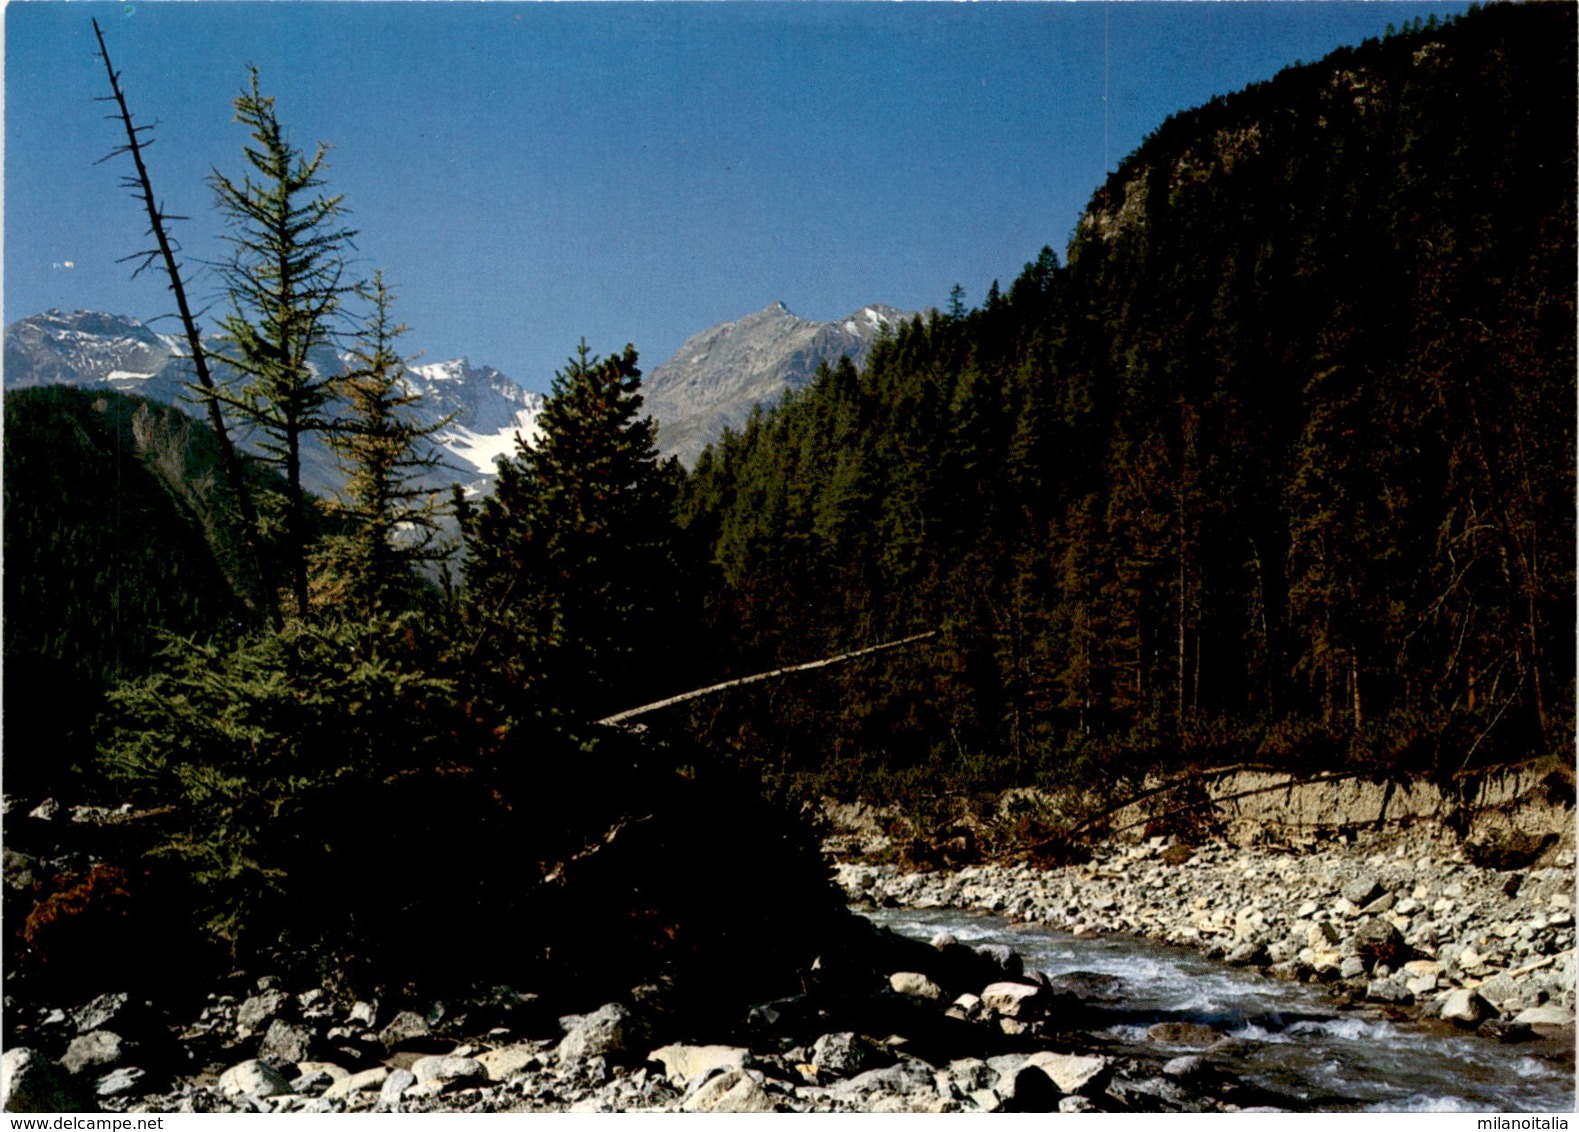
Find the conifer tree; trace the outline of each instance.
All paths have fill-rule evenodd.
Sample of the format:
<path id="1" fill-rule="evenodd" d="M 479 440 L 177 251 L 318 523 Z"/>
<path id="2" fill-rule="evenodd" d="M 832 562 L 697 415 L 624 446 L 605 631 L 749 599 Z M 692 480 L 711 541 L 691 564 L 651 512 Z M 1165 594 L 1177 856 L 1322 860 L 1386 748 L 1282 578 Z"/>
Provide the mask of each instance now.
<path id="1" fill-rule="evenodd" d="M 292 603 L 297 617 L 308 615 L 308 500 L 302 484 L 302 445 L 308 434 L 326 429 L 334 376 L 316 371 L 309 359 L 314 349 L 330 343 L 341 302 L 348 289 L 345 256 L 356 233 L 339 225 L 342 197 L 319 192 L 327 147 L 320 144 L 310 157 L 289 142 L 276 115 L 273 99 L 261 93 L 257 69 L 251 68 L 249 85 L 234 101 L 236 120 L 249 127 L 253 143 L 243 150 L 251 170 L 236 181 L 215 169 L 209 180 L 230 229 L 231 258 L 220 266 L 232 311 L 220 321 L 228 348 L 225 359 L 240 375 L 240 384 L 218 397 L 262 434 L 260 445 L 285 476 L 285 500 L 281 519 Z"/>
<path id="2" fill-rule="evenodd" d="M 964 300 L 965 292 L 961 284 L 955 283 L 950 291 L 947 314 L 950 319 L 957 320 L 962 319 L 966 313 L 966 308 Z"/>
<path id="3" fill-rule="evenodd" d="M 660 663 L 672 638 L 668 631 L 678 600 L 680 577 L 675 558 L 675 475 L 658 462 L 653 419 L 642 416 L 635 349 L 600 361 L 583 343 L 557 376 L 539 422 L 540 438 L 534 443 L 519 439 L 515 458 L 501 462 L 495 490 L 469 523 L 466 577 L 470 605 L 485 655 L 479 671 L 508 682 L 500 693 L 518 703 L 523 689 L 535 706 L 546 702 L 589 719 L 639 701 L 666 676 Z"/>
<path id="4" fill-rule="evenodd" d="M 425 440 L 444 427 L 450 418 L 423 426 L 414 422 L 407 410 L 420 398 L 406 385 L 403 361 L 395 350 L 395 340 L 408 329 L 393 322 L 390 309 L 394 299 L 379 272 L 357 291 L 371 306 L 371 312 L 348 356 L 350 369 L 339 381 L 347 415 L 326 438 L 346 476 L 346 486 L 331 511 L 350 522 L 350 531 L 328 539 L 319 576 L 320 601 L 331 596 L 349 603 L 351 610 L 364 613 L 378 610 L 412 584 L 412 566 L 442 558 L 447 551 L 436 544 L 445 507 L 423 479 L 442 465 L 442 456 Z"/>

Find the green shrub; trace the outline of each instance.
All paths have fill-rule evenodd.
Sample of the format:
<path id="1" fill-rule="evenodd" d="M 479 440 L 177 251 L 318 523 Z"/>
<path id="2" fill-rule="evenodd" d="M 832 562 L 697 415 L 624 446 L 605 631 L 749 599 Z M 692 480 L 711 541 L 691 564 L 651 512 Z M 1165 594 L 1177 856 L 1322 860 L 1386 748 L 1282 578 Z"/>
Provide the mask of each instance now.
<path id="1" fill-rule="evenodd" d="M 179 860 L 193 884 L 197 915 L 213 935 L 238 954 L 303 921 L 297 901 L 320 892 L 326 899 L 304 945 L 322 946 L 338 936 L 348 945 L 379 886 L 347 870 L 350 863 L 367 861 L 367 844 L 396 842 L 382 868 L 400 870 L 397 833 L 410 853 L 421 842 L 400 826 L 401 797 L 415 780 L 469 777 L 455 765 L 473 730 L 433 637 L 420 617 L 410 614 L 361 622 L 297 626 L 232 642 L 172 641 L 164 653 L 165 667 L 155 675 L 123 685 L 111 693 L 111 725 L 100 752 L 108 770 L 143 798 L 177 805 L 181 816 L 156 854 Z"/>
<path id="2" fill-rule="evenodd" d="M 227 644 L 172 643 L 162 673 L 115 691 L 116 719 L 101 751 L 107 764 L 131 789 L 178 806 L 157 855 L 187 877 L 192 916 L 227 946 L 236 961 L 302 971 L 349 992 L 447 994 L 480 982 L 552 988 L 596 1002 L 647 978 L 688 979 L 707 996 L 759 988 L 769 997 L 797 990 L 793 971 L 806 965 L 844 906 L 807 827 L 761 798 L 755 778 L 723 768 L 693 748 L 673 749 L 644 736 L 538 716 L 496 731 L 499 709 L 475 705 L 430 623 L 413 615 L 288 629 Z"/>

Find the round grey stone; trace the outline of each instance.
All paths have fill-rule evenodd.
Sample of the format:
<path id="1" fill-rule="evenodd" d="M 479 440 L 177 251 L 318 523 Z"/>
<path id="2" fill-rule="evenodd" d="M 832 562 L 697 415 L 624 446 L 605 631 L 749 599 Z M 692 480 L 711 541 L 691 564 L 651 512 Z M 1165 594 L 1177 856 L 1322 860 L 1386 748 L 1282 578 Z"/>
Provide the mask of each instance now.
<path id="1" fill-rule="evenodd" d="M 73 1040 L 61 1060 L 61 1066 L 74 1075 L 89 1071 L 112 1068 L 119 1064 L 126 1052 L 126 1044 L 120 1036 L 110 1031 L 98 1030 L 78 1037 Z"/>

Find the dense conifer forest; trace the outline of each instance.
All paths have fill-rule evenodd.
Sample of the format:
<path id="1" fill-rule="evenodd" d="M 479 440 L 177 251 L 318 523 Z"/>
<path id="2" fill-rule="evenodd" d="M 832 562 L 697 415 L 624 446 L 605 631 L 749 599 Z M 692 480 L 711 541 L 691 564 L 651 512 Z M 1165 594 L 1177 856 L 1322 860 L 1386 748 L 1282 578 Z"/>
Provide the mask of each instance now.
<path id="1" fill-rule="evenodd" d="M 319 967 L 354 990 L 461 976 L 431 967 L 446 938 L 476 939 L 465 978 L 690 976 L 738 994 L 775 990 L 841 908 L 798 805 L 828 793 L 931 810 L 942 799 L 1035 785 L 1089 807 L 1156 774 L 1231 763 L 1434 777 L 1571 750 L 1573 732 L 1575 30 L 1571 4 L 1498 5 L 1360 45 L 1168 120 L 1099 189 L 1062 259 L 1049 248 L 973 310 L 956 300 L 881 342 L 863 369 L 840 363 L 708 450 L 691 473 L 658 459 L 634 348 L 601 359 L 582 345 L 557 377 L 537 441 L 518 445 L 488 500 L 438 499 L 415 487 L 422 431 L 402 418 L 396 296 L 381 281 L 354 284 L 325 153 L 294 150 L 256 73 L 236 101 L 253 171 L 212 185 L 236 240 L 222 356 L 244 383 L 192 392 L 265 430 L 270 454 L 241 475 L 194 417 L 107 392 L 53 389 L 7 394 L 5 420 L 5 701 L 12 720 L 51 700 L 79 707 L 50 749 L 8 743 L 6 790 L 133 806 L 127 840 L 91 868 L 8 896 L 8 967 L 38 984 L 176 977 L 168 917 L 151 936 L 129 908 L 178 908 L 219 969 L 252 953 Z M 925 642 L 649 713 L 636 734 L 597 721 L 678 691 L 936 630 Z M 346 498 L 317 500 L 301 488 L 300 443 L 317 432 L 346 464 Z M 355 362 L 337 391 L 305 359 L 326 342 L 350 345 Z M 707 854 L 709 887 L 674 865 Z"/>
<path id="2" fill-rule="evenodd" d="M 1452 24 L 1374 40 L 1167 120 L 1098 190 L 1062 262 L 1048 249 L 979 307 L 914 321 L 876 351 L 864 373 L 838 366 L 707 453 L 686 486 L 685 523 L 717 570 L 708 623 L 736 672 L 937 627 L 942 637 L 927 648 L 849 668 L 838 682 L 804 682 L 711 706 L 697 721 L 802 783 L 860 795 L 882 782 L 897 796 L 1015 785 L 1109 784 L 1147 771 L 1247 761 L 1306 771 L 1347 766 L 1449 777 L 1473 764 L 1568 751 L 1573 738 L 1574 18 L 1570 7 L 1496 5 Z"/>

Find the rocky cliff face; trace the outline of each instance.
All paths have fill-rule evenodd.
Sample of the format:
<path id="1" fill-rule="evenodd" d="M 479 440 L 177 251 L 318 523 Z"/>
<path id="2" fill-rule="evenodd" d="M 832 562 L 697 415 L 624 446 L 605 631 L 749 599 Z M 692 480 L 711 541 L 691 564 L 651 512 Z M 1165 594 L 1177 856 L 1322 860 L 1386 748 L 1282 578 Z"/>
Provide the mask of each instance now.
<path id="1" fill-rule="evenodd" d="M 654 369 L 645 382 L 645 406 L 659 422 L 659 449 L 689 465 L 728 428 L 739 428 L 755 406 L 775 403 L 784 392 L 808 384 L 822 361 L 831 364 L 846 355 L 859 368 L 882 333 L 914 315 L 882 305 L 868 305 L 839 320 L 819 322 L 798 317 L 779 302 L 736 321 L 718 324 L 690 338 L 671 359 Z"/>

